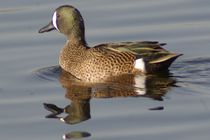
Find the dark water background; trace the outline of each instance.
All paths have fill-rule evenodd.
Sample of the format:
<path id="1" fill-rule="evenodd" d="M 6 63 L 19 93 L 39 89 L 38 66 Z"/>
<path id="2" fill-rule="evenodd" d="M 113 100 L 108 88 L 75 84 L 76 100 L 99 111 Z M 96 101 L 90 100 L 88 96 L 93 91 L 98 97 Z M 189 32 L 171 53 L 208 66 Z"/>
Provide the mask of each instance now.
<path id="1" fill-rule="evenodd" d="M 150 0 L 108 0 L 104 1 L 92 0 L 87 1 L 77 0 L 65 1 L 19 0 L 13 1 L 9 0 L 1 2 L 0 9 L 0 108 L 0 138 L 6 140 L 34 140 L 41 139 L 54 140 L 61 139 L 64 133 L 77 138 L 90 136 L 84 139 L 93 139 L 110 140 L 119 139 L 123 140 L 127 139 L 132 140 L 159 140 L 168 139 L 175 140 L 179 139 L 202 140 L 208 140 L 210 135 L 210 57 L 210 0 Z M 95 94 L 89 94 L 84 98 L 84 94 L 74 95 L 72 90 L 65 87 L 72 86 L 65 83 L 68 83 L 60 77 L 58 67 L 51 67 L 58 64 L 58 58 L 59 52 L 66 39 L 57 32 L 53 32 L 45 34 L 38 34 L 38 29 L 49 22 L 54 9 L 63 4 L 71 4 L 78 8 L 81 12 L 85 20 L 86 28 L 87 42 L 91 45 L 107 42 L 147 40 L 157 40 L 161 42 L 167 42 L 166 49 L 175 52 L 185 54 L 172 65 L 169 78 L 143 77 L 137 77 L 143 87 L 139 87 L 141 91 L 148 94 L 139 97 L 132 89 L 121 90 L 121 86 L 112 87 L 114 90 L 107 95 L 107 90 L 111 86 L 98 85 L 90 90 Z M 82 112 L 78 114 L 89 120 L 73 125 L 63 123 L 57 119 L 48 119 L 44 117 L 50 113 L 43 106 L 44 102 L 53 104 L 63 108 L 70 104 Z M 73 85 L 76 92 L 89 93 L 90 87 L 82 89 L 79 85 Z M 62 117 L 68 115 L 64 113 L 57 116 Z M 175 85 L 171 83 L 175 80 Z M 162 85 L 157 85 L 161 81 Z M 97 94 L 99 90 L 101 94 Z M 126 91 L 123 95 L 122 91 Z"/>

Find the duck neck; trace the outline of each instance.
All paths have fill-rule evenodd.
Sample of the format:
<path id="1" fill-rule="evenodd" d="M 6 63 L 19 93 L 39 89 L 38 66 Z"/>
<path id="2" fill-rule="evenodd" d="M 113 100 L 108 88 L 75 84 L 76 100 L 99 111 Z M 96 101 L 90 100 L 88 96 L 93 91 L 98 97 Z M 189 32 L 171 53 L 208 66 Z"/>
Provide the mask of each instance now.
<path id="1" fill-rule="evenodd" d="M 68 37 L 69 43 L 73 44 L 79 46 L 77 45 L 82 46 L 87 46 L 87 44 L 85 38 L 85 32 L 84 25 L 78 25 L 73 27 L 71 33 L 66 37 Z"/>

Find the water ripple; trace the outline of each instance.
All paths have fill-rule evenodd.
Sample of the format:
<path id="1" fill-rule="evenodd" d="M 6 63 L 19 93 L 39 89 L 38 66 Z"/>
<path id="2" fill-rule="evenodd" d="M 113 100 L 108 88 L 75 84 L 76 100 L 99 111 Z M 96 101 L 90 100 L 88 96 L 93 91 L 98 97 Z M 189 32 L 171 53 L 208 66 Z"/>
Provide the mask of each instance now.
<path id="1" fill-rule="evenodd" d="M 186 89 L 199 93 L 206 93 L 206 95 L 210 95 L 208 92 L 210 89 L 209 84 L 210 86 L 210 58 L 208 57 L 198 57 L 200 58 L 195 58 L 188 60 L 181 61 L 175 64 L 172 68 L 174 71 L 174 75 L 179 78 L 177 79 L 180 81 L 179 85 L 185 87 L 186 87 Z"/>

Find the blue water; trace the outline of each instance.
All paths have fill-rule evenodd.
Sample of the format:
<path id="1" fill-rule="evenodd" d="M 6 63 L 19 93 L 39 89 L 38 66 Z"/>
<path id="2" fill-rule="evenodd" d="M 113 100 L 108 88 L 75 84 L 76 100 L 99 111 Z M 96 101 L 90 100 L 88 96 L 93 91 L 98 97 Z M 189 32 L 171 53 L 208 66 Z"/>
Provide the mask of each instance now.
<path id="1" fill-rule="evenodd" d="M 1 2 L 0 9 L 0 104 L 0 138 L 6 140 L 16 139 L 17 140 L 26 140 L 48 139 L 53 140 L 62 139 L 64 136 L 76 138 L 110 140 L 118 139 L 143 140 L 183 139 L 198 140 L 208 140 L 210 135 L 210 86 L 210 58 L 209 54 L 210 34 L 210 21 L 209 17 L 210 9 L 210 1 L 206 0 L 201 0 L 197 1 L 193 0 L 158 0 L 154 1 L 138 0 L 109 0 L 103 1 L 91 0 L 87 1 L 77 0 L 65 1 L 17 0 L 15 1 L 7 1 Z M 184 54 L 171 66 L 169 75 L 157 77 L 147 77 L 137 76 L 140 83 L 137 87 L 116 85 L 99 85 L 82 87 L 77 84 L 70 84 L 58 67 L 58 58 L 59 52 L 66 40 L 64 36 L 55 31 L 44 34 L 38 34 L 38 30 L 50 21 L 54 9 L 63 4 L 71 4 L 78 8 L 81 12 L 85 21 L 86 27 L 86 35 L 87 41 L 90 46 L 106 42 L 128 41 L 145 40 L 158 41 L 167 43 L 166 49 L 175 52 Z M 73 113 L 63 113 L 56 115 L 48 116 L 51 112 L 44 108 L 43 103 L 48 103 L 53 104 L 60 108 L 68 110 Z M 80 113 L 78 117 L 82 117 L 75 124 L 62 123 L 59 119 L 75 114 L 73 112 L 79 108 Z M 73 111 L 69 105 L 73 106 Z"/>

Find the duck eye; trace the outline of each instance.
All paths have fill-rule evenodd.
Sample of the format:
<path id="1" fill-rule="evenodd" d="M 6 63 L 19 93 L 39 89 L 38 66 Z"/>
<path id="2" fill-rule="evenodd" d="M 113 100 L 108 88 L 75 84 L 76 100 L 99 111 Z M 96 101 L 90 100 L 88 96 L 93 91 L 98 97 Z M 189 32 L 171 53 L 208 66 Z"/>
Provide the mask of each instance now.
<path id="1" fill-rule="evenodd" d="M 57 14 L 57 18 L 60 18 L 60 16 L 61 15 Z"/>

